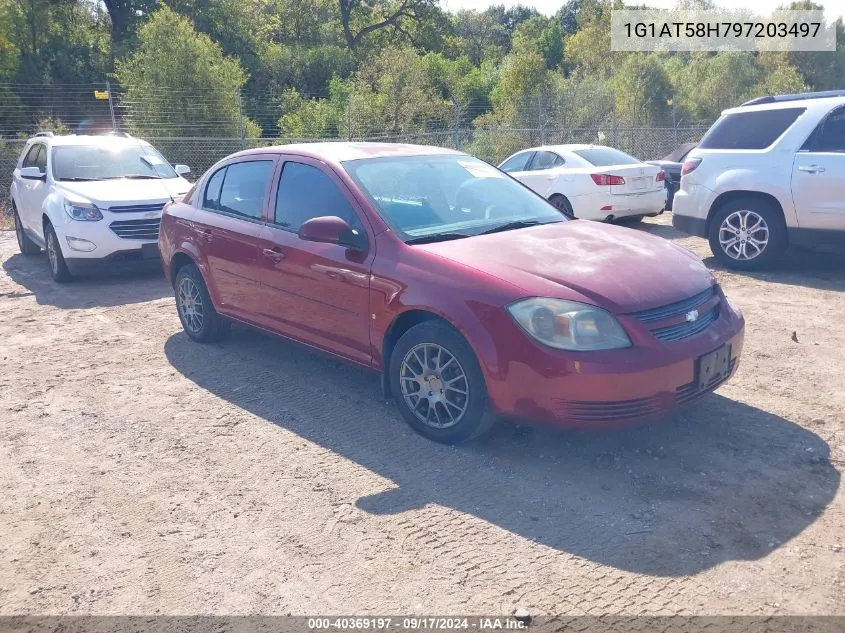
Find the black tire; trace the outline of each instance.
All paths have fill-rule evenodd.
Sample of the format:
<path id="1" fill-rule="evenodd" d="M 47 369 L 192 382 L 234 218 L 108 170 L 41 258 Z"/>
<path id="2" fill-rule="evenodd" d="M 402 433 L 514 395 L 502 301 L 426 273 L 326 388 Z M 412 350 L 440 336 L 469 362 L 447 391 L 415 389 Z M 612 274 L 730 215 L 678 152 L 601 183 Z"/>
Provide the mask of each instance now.
<path id="1" fill-rule="evenodd" d="M 434 320 L 421 323 L 409 329 L 400 337 L 392 351 L 388 368 L 391 391 L 394 401 L 408 424 L 419 434 L 431 440 L 448 444 L 457 444 L 482 435 L 493 425 L 494 417 L 489 409 L 485 381 L 474 352 L 460 333 L 443 321 Z M 453 424 L 440 428 L 417 417 L 409 400 L 413 401 L 415 392 L 410 388 L 407 398 L 402 389 L 403 373 L 409 376 L 412 369 L 423 371 L 419 350 L 427 345 L 431 346 L 422 350 L 429 371 L 436 357 L 447 371 L 434 374 L 433 381 L 425 384 L 440 386 L 441 402 L 431 406 L 429 397 L 417 397 L 415 404 L 420 415 L 425 411 L 425 416 L 445 420 L 447 414 L 456 419 Z M 406 368 L 404 364 L 406 357 L 413 357 L 415 350 L 417 356 L 408 363 L 414 366 Z M 456 363 L 444 358 L 435 346 L 444 350 L 447 357 L 451 355 Z M 464 387 L 468 393 L 464 396 L 457 392 Z M 452 391 L 451 400 L 444 391 Z M 416 380 L 405 380 L 412 385 Z M 448 383 L 454 383 L 454 388 L 449 388 Z M 451 407 L 442 403 L 446 399 Z M 454 378 L 461 373 L 463 378 Z M 460 414 L 454 409 L 463 409 Z"/>
<path id="2" fill-rule="evenodd" d="M 39 254 L 41 252 L 41 248 L 27 236 L 23 229 L 23 227 L 17 210 L 13 203 L 12 207 L 13 217 L 17 241 L 21 254 L 28 256 Z"/>
<path id="3" fill-rule="evenodd" d="M 205 282 L 198 268 L 193 264 L 187 264 L 179 269 L 174 284 L 175 297 L 179 318 L 184 330 L 189 337 L 195 341 L 203 343 L 208 343 L 218 341 L 226 337 L 230 333 L 231 322 L 218 314 L 214 308 Z"/>
<path id="4" fill-rule="evenodd" d="M 779 208 L 767 200 L 755 197 L 741 197 L 726 203 L 718 208 L 712 217 L 709 225 L 708 236 L 711 249 L 717 261 L 728 268 L 748 271 L 765 269 L 771 266 L 779 260 L 785 251 L 788 243 L 787 232 L 783 216 Z M 732 230 L 728 227 L 737 227 L 736 238 L 739 243 L 730 243 L 723 247 L 720 236 L 729 238 Z M 752 233 L 742 232 L 743 222 L 747 228 L 761 227 Z M 758 246 L 765 236 L 766 241 L 762 249 Z M 758 218 L 762 224 L 757 225 Z"/>
<path id="5" fill-rule="evenodd" d="M 56 283 L 66 283 L 72 281 L 72 276 L 66 264 L 61 247 L 60 242 L 51 224 L 47 222 L 44 227 L 44 231 L 47 254 L 47 260 L 48 266 L 51 276 Z"/>
<path id="6" fill-rule="evenodd" d="M 569 200 L 564 196 L 560 194 L 554 194 L 549 198 L 549 202 L 565 216 L 570 219 L 576 219 L 573 209 Z"/>
<path id="7" fill-rule="evenodd" d="M 632 225 L 640 223 L 643 219 L 644 215 L 634 215 L 632 216 L 624 216 L 616 219 L 615 222 L 621 225 Z"/>

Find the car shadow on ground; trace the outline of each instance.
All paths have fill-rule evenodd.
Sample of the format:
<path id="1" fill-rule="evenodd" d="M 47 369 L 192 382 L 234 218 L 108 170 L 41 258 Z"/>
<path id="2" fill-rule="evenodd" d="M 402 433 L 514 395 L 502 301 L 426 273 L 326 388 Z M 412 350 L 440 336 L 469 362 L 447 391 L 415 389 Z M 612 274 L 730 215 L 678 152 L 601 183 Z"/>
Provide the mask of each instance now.
<path id="1" fill-rule="evenodd" d="M 145 265 L 137 270 L 110 274 L 105 267 L 102 274 L 76 278 L 68 284 L 55 283 L 49 273 L 46 254 L 42 253 L 34 256 L 14 255 L 3 262 L 2 267 L 13 281 L 23 287 L 26 291 L 16 292 L 15 296 L 34 295 L 38 303 L 66 309 L 82 309 L 96 307 L 104 307 L 145 302 L 169 296 L 173 292 L 163 275 L 159 265 Z"/>
<path id="2" fill-rule="evenodd" d="M 633 572 L 670 577 L 693 574 L 730 560 L 757 560 L 802 532 L 822 513 L 837 491 L 841 475 L 829 461 L 829 447 L 817 435 L 786 419 L 760 409 L 716 395 L 662 422 L 618 431 L 564 431 L 502 424 L 484 439 L 457 447 L 437 445 L 411 432 L 391 404 L 383 402 L 377 377 L 291 344 L 238 328 L 230 341 L 211 346 L 196 345 L 182 333 L 172 335 L 165 344 L 165 353 L 172 366 L 200 387 L 273 424 L 289 430 L 392 481 L 395 486 L 374 495 L 348 500 L 362 510 L 376 515 L 398 513 L 429 504 L 439 504 L 479 518 L 523 538 L 597 562 Z"/>
<path id="3" fill-rule="evenodd" d="M 708 252 L 702 259 L 709 268 L 766 282 L 790 285 L 795 285 L 840 292 L 845 292 L 845 249 L 835 250 L 811 250 L 792 247 L 771 270 L 756 272 L 748 272 L 728 269 L 722 265 Z M 631 227 L 671 240 L 675 240 L 689 237 L 670 225 L 645 222 Z M 702 244 L 707 242 L 702 239 Z"/>

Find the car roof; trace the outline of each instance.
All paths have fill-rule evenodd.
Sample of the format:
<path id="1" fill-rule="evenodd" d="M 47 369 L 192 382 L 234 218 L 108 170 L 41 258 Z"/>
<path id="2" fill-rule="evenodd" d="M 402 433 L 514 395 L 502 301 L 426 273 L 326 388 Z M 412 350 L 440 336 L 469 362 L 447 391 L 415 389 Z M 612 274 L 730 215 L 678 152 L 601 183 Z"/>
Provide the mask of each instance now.
<path id="1" fill-rule="evenodd" d="M 722 115 L 745 112 L 766 111 L 781 109 L 795 108 L 797 107 L 815 111 L 820 110 L 827 111 L 836 106 L 841 105 L 845 105 L 845 96 L 831 96 L 833 97 L 797 99 L 777 101 L 748 105 L 743 105 L 727 109 L 722 112 Z"/>
<path id="2" fill-rule="evenodd" d="M 28 139 L 31 141 L 38 141 L 47 143 L 54 146 L 74 146 L 85 145 L 108 146 L 149 145 L 149 143 L 139 138 L 105 134 L 107 135 L 77 135 L 35 136 Z"/>
<path id="3" fill-rule="evenodd" d="M 526 151 L 540 151 L 563 152 L 570 152 L 580 150 L 602 148 L 615 149 L 608 146 L 594 144 L 562 144 L 558 145 L 547 145 L 524 149 L 514 154 Z"/>
<path id="4" fill-rule="evenodd" d="M 465 153 L 446 148 L 434 146 L 394 143 L 360 142 L 331 142 L 300 143 L 272 146 L 252 149 L 239 152 L 232 156 L 242 156 L 256 154 L 279 153 L 292 154 L 314 158 L 329 163 L 337 164 L 348 161 L 373 158 L 427 155 L 443 155 L 468 156 Z"/>

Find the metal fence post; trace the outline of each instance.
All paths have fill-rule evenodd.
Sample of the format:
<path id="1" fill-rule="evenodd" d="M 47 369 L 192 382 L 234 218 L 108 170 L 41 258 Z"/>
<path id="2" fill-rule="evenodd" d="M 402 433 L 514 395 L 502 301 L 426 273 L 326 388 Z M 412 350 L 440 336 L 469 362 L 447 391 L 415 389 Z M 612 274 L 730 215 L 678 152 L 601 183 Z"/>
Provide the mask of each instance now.
<path id="1" fill-rule="evenodd" d="M 538 121 L 539 129 L 540 145 L 545 145 L 545 121 L 543 103 L 543 94 L 542 92 L 538 94 Z"/>
<path id="2" fill-rule="evenodd" d="M 242 104 L 241 90 L 239 87 L 236 91 L 237 102 L 239 117 L 241 129 L 241 140 L 244 147 L 247 145 L 246 140 L 246 130 Z"/>
<path id="3" fill-rule="evenodd" d="M 114 108 L 112 93 L 109 80 L 106 80 L 106 86 L 108 98 L 108 102 L 113 131 L 116 132 L 118 131 L 116 122 L 116 118 Z"/>

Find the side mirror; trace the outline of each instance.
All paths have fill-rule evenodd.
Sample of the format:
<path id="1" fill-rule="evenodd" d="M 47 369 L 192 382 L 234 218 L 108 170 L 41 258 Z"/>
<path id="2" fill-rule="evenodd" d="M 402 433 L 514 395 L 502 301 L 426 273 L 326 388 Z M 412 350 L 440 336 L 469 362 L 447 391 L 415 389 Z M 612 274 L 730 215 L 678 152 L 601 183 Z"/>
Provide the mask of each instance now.
<path id="1" fill-rule="evenodd" d="M 359 231 L 352 229 L 346 221 L 336 216 L 321 216 L 309 220 L 302 224 L 298 233 L 300 239 L 308 241 L 336 244 L 357 250 L 366 250 L 366 241 Z"/>
<path id="2" fill-rule="evenodd" d="M 176 173 L 181 176 L 190 173 L 191 171 L 190 167 L 186 165 L 182 164 L 177 164 L 173 167 Z"/>
<path id="3" fill-rule="evenodd" d="M 41 171 L 40 168 L 32 166 L 34 167 L 25 167 L 21 168 L 19 173 L 21 178 L 33 180 L 39 180 L 46 181 L 46 174 Z"/>

